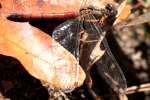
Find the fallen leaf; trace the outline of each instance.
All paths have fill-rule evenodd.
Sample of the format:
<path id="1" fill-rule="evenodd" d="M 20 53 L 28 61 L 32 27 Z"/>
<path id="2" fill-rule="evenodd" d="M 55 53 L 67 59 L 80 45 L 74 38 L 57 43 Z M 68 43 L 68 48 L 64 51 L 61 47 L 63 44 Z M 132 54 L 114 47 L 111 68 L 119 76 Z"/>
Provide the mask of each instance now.
<path id="1" fill-rule="evenodd" d="M 114 21 L 114 25 L 118 24 L 118 23 L 122 22 L 127 19 L 127 18 L 131 13 L 131 7 L 128 3 L 127 5 L 127 0 L 124 0 L 121 4 L 118 9 L 118 13 L 116 17 L 117 18 L 115 22 Z"/>
<path id="2" fill-rule="evenodd" d="M 41 31 L 37 28 L 31 26 L 28 22 L 22 23 L 7 20 L 1 13 L 0 18 L 0 29 L 1 27 L 0 36 L 0 54 L 1 54 L 14 57 L 18 59 L 24 66 L 24 67 L 31 75 L 40 80 L 53 89 L 60 89 L 64 90 L 73 89 L 82 85 L 84 81 L 85 77 L 85 73 L 84 72 L 76 60 L 74 56 L 65 49 L 58 43 L 45 33 Z"/>

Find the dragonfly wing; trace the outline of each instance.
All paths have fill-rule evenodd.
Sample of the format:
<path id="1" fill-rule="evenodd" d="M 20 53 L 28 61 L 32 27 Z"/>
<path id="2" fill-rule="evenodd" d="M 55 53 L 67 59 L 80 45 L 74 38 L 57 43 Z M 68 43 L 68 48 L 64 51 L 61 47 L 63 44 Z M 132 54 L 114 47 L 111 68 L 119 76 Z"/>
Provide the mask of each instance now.
<path id="1" fill-rule="evenodd" d="M 111 52 L 106 39 L 106 37 L 102 43 L 104 47 L 106 50 L 106 51 L 103 57 L 96 63 L 98 67 L 99 74 L 103 77 L 113 90 L 120 94 L 124 94 L 125 92 L 126 87 L 127 89 L 126 81 L 125 77 L 119 65 Z"/>
<path id="2" fill-rule="evenodd" d="M 78 34 L 81 28 L 79 24 L 80 24 L 78 20 L 74 19 L 75 20 L 69 20 L 63 23 L 57 27 L 55 29 L 53 32 L 52 37 L 57 41 L 65 48 L 69 51 L 78 59 L 79 59 L 79 34 Z"/>
<path id="3" fill-rule="evenodd" d="M 106 23 L 93 23 L 92 21 L 90 22 L 86 22 L 86 21 L 87 20 L 91 20 L 89 19 L 93 20 L 96 19 L 95 16 L 94 17 L 92 13 L 90 14 L 89 14 L 85 16 L 86 18 L 84 19 L 86 19 L 84 22 L 86 23 L 83 23 L 83 27 L 89 35 L 91 41 L 93 39 L 98 39 L 104 47 L 105 48 L 105 52 L 102 58 L 103 59 L 100 59 L 96 62 L 98 66 L 99 73 L 105 80 L 111 88 L 115 91 L 119 93 L 124 93 L 125 90 L 127 86 L 126 85 L 126 81 L 124 75 L 119 66 L 112 53 L 111 52 L 111 51 L 108 45 L 107 41 L 105 37 L 107 30 L 111 28 L 115 18 L 113 14 L 109 17 L 107 17 L 109 18 L 104 20 L 107 20 Z M 103 20 L 103 15 L 102 18 L 101 20 Z M 115 15 L 115 11 L 114 9 L 114 13 Z M 107 22 L 108 20 L 108 24 Z M 94 38 L 91 38 L 92 37 Z"/>

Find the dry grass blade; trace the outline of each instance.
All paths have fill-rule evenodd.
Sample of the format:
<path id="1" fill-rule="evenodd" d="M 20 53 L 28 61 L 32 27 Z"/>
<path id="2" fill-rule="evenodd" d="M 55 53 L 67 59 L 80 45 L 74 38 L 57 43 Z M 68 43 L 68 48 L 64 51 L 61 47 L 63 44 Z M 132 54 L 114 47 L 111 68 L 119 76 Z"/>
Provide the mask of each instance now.
<path id="1" fill-rule="evenodd" d="M 147 84 L 142 84 L 138 86 L 134 86 L 128 87 L 126 91 L 127 91 L 127 94 L 131 94 L 139 92 L 143 92 L 150 91 L 150 83 L 145 83 Z"/>
<path id="2" fill-rule="evenodd" d="M 114 26 L 115 25 L 127 19 L 128 15 L 129 16 L 131 12 L 131 6 L 127 4 L 127 0 L 124 0 L 121 5 L 120 5 L 118 9 L 118 13 L 116 17 L 117 17 L 116 21 L 114 22 Z"/>
<path id="3" fill-rule="evenodd" d="M 119 95 L 119 99 L 122 100 L 128 100 L 128 97 L 125 95 Z"/>

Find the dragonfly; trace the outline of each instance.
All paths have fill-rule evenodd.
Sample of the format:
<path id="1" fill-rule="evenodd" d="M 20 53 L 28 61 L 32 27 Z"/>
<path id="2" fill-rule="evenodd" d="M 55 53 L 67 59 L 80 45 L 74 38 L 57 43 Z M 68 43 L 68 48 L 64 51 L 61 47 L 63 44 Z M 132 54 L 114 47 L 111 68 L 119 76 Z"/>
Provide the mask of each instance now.
<path id="1" fill-rule="evenodd" d="M 105 32 L 108 28 L 112 26 L 112 22 L 113 22 L 115 18 L 116 13 L 115 15 L 116 10 L 113 7 L 107 6 L 103 9 L 99 9 L 95 7 L 88 7 L 90 5 L 87 4 L 91 4 L 93 6 L 94 2 L 99 0 L 92 0 L 94 1 L 88 0 L 84 0 L 81 5 L 87 7 L 86 9 L 81 9 L 78 17 L 74 19 L 66 21 L 66 22 L 57 27 L 53 33 L 53 38 L 54 38 L 63 46 L 69 51 L 73 54 L 74 54 L 77 59 L 80 63 L 86 69 L 91 68 L 88 66 L 92 66 L 93 62 L 97 64 L 99 66 L 98 68 L 102 76 L 113 89 L 120 92 L 126 89 L 126 81 L 122 71 L 121 70 L 118 64 L 110 50 L 107 41 L 105 37 Z M 41 8 L 35 10 L 39 12 L 37 12 L 34 14 L 32 14 L 36 11 L 34 11 L 27 13 L 26 13 L 21 10 L 19 13 L 17 6 L 18 5 L 23 5 L 22 9 L 23 8 L 29 8 L 24 6 L 27 6 L 27 4 L 23 4 L 24 2 L 16 0 L 9 0 L 13 2 L 12 7 L 16 7 L 17 8 L 12 11 L 5 12 L 12 16 L 12 17 L 27 18 L 38 18 L 42 16 L 44 18 L 55 18 L 56 15 L 60 17 L 69 16 L 74 16 L 78 12 L 74 13 L 67 13 L 61 12 L 57 13 L 49 12 L 42 12 L 43 10 L 41 5 L 35 8 Z M 90 56 L 94 46 L 98 43 L 99 45 L 103 45 L 106 51 L 103 56 L 103 59 L 100 59 L 101 56 L 99 55 L 91 62 L 84 66 L 85 62 L 81 62 L 85 56 L 82 55 L 89 55 L 87 58 Z M 9 2 L 4 2 L 7 0 L 2 0 L 0 4 L 1 9 L 6 7 L 7 8 L 8 7 L 3 4 L 9 4 Z M 44 2 L 39 2 L 39 4 L 46 4 L 46 0 L 36 0 L 38 1 L 42 1 Z M 88 38 L 87 37 L 84 41 L 84 36 L 85 38 L 87 34 Z M 30 7 L 34 7 L 33 5 L 29 5 Z M 136 21 L 132 23 L 139 22 L 137 21 Z M 79 9 L 74 10 L 76 11 Z M 107 21 L 108 19 L 108 22 L 104 22 Z M 84 49 L 87 48 L 88 46 L 88 49 Z M 90 59 L 86 59 L 89 60 L 90 62 Z M 56 12 L 55 9 L 54 12 Z M 11 10 L 13 9 L 8 9 Z M 95 42 L 90 42 L 93 41 Z M 89 53 L 86 52 L 88 51 Z"/>
<path id="2" fill-rule="evenodd" d="M 79 16 L 73 19 L 68 20 L 60 25 L 54 29 L 52 36 L 55 40 L 59 42 L 60 44 L 74 55 L 87 74 L 89 70 L 90 70 L 92 66 L 95 62 L 98 67 L 100 75 L 101 75 L 114 91 L 121 94 L 125 93 L 125 89 L 127 88 L 127 85 L 125 77 L 120 67 L 112 53 L 107 42 L 107 40 L 105 37 L 107 32 L 112 26 L 116 18 L 117 12 L 116 8 L 111 4 L 108 3 L 104 8 L 99 8 L 92 6 L 94 5 L 89 5 L 81 9 L 80 10 Z M 103 50 L 105 51 L 103 55 L 96 54 L 93 58 L 91 55 L 93 55 L 93 51 L 95 50 L 95 46 L 97 51 L 97 48 L 102 54 Z M 103 49 L 100 49 L 102 45 Z M 103 59 L 100 58 L 103 56 Z"/>

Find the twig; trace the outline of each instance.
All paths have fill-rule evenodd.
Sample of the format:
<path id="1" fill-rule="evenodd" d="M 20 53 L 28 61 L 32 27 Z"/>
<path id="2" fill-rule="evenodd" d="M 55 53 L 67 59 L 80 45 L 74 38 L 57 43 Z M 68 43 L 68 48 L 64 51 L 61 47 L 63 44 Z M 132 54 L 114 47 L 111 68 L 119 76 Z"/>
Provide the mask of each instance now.
<path id="1" fill-rule="evenodd" d="M 147 84 L 142 84 L 138 86 L 132 86 L 127 88 L 127 94 L 131 94 L 139 92 L 143 92 L 150 91 L 150 83 L 145 83 Z"/>

